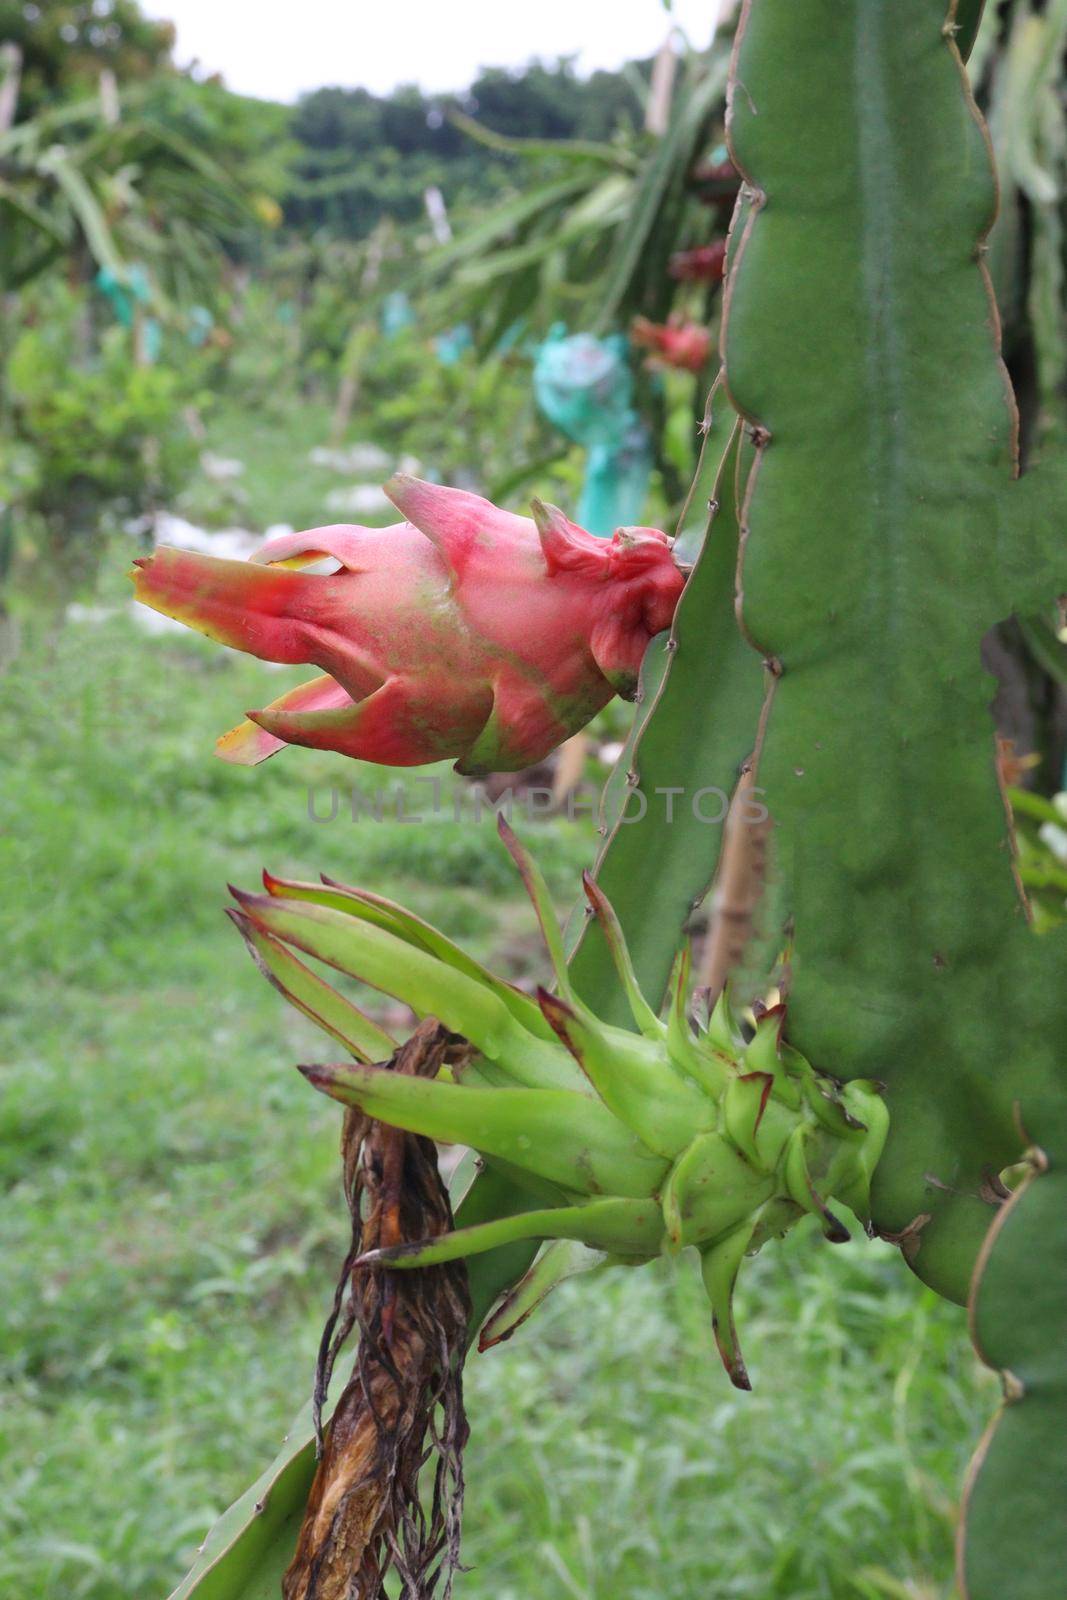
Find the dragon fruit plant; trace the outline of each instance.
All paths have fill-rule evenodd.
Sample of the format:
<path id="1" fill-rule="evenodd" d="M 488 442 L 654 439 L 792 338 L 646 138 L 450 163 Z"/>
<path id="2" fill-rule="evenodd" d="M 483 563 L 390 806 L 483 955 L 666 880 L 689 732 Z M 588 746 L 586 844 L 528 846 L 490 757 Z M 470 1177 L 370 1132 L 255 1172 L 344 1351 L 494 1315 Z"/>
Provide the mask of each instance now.
<path id="1" fill-rule="evenodd" d="M 685 580 L 664 534 L 650 528 L 621 528 L 608 541 L 591 536 L 553 507 L 534 501 L 532 520 L 499 509 L 476 495 L 397 474 L 385 489 L 406 521 L 379 530 L 342 524 L 274 538 L 246 563 L 165 547 L 134 564 L 135 598 L 222 643 L 276 663 L 315 663 L 323 674 L 284 695 L 218 739 L 217 754 L 229 762 L 254 766 L 289 743 L 328 750 L 385 765 L 407 766 L 451 758 L 466 775 L 530 767 L 580 729 L 617 693 L 632 699 L 649 639 L 669 626 Z M 329 573 L 300 570 L 326 561 L 337 569 Z"/>
<path id="2" fill-rule="evenodd" d="M 437 931 L 382 898 L 336 884 L 313 885 L 265 877 L 266 894 L 235 893 L 234 917 L 254 955 L 281 991 L 349 1046 L 356 1062 L 300 1068 L 314 1087 L 400 1129 L 472 1147 L 544 1203 L 436 1238 L 376 1251 L 355 1264 L 413 1268 L 480 1254 L 517 1241 L 577 1241 L 602 1259 L 636 1263 L 692 1245 L 699 1251 L 716 1340 L 731 1381 L 750 1387 L 734 1330 L 731 1299 L 741 1260 L 807 1214 L 815 1214 L 832 1242 L 850 1237 L 828 1203 L 836 1197 L 862 1220 L 869 1216 L 869 1182 L 884 1142 L 888 1116 L 877 1085 L 858 1081 L 842 1085 L 815 1070 L 782 1040 L 783 1006 L 762 1010 L 747 1041 L 722 993 L 706 1026 L 694 1033 L 686 1010 L 688 954 L 675 961 L 664 1021 L 641 994 L 615 913 L 588 873 L 584 885 L 629 1003 L 633 1031 L 603 1023 L 574 991 L 546 886 L 533 861 L 501 817 L 500 830 L 530 894 L 553 966 L 558 992 L 538 991 L 536 1001 L 477 966 Z M 340 1024 L 341 997 L 324 986 L 298 997 L 293 986 L 307 979 L 296 950 L 407 1003 L 421 1019 L 432 1015 L 479 1051 L 455 1082 L 404 1077 L 367 1059 L 362 1033 Z M 542 1258 L 517 1290 L 508 1291 L 481 1331 L 482 1349 L 509 1333 L 551 1279 L 553 1262 Z"/>
<path id="3" fill-rule="evenodd" d="M 958 1584 L 964 1600 L 1046 1600 L 1062 1592 L 1067 1530 L 1067 1176 L 1067 932 L 1033 932 L 1001 781 L 980 641 L 1005 616 L 1041 614 L 1067 589 L 1067 470 L 1050 460 L 1019 474 L 1017 409 L 1003 364 L 984 251 L 997 200 L 987 138 L 964 67 L 981 19 L 982 0 L 743 0 L 731 71 L 729 149 L 742 183 L 727 248 L 720 373 L 705 416 L 706 448 L 681 531 L 706 533 L 692 574 L 626 614 L 625 649 L 577 649 L 593 681 L 636 666 L 638 638 L 673 610 L 671 633 L 646 649 L 633 730 L 603 798 L 607 837 L 588 894 L 593 912 L 565 958 L 533 866 L 517 851 L 553 955 L 558 993 L 520 996 L 406 911 L 359 890 L 267 880 L 265 895 L 238 895 L 235 917 L 268 977 L 347 1048 L 355 1063 L 306 1069 L 316 1087 L 397 1126 L 472 1143 L 487 1159 L 446 1235 L 376 1259 L 398 1269 L 466 1256 L 474 1328 L 499 1339 L 577 1262 L 638 1261 L 691 1242 L 700 1253 L 727 1368 L 743 1382 L 729 1296 L 742 1255 L 811 1210 L 833 1237 L 838 1202 L 893 1242 L 922 1281 L 967 1309 L 978 1354 L 1003 1375 L 1004 1403 L 976 1450 L 960 1517 Z M 746 955 L 759 993 L 778 982 L 789 1006 L 757 1015 L 749 1037 L 720 997 L 706 1026 L 693 1032 L 685 1014 L 684 928 L 717 869 L 709 831 L 680 806 L 671 825 L 650 805 L 623 828 L 631 797 L 737 786 L 758 786 L 773 823 L 765 926 Z M 277 1461 L 218 1524 L 175 1600 L 247 1600 L 277 1591 L 315 1468 L 312 1432 L 303 1416 Z M 386 990 L 474 1041 L 476 1059 L 434 1079 L 401 1081 L 381 1072 L 393 1042 L 299 957 L 304 954 Z M 285 575 L 267 568 L 252 616 L 204 584 L 230 641 L 255 650 L 271 639 L 341 679 L 339 611 L 292 612 Z M 203 622 L 203 597 L 162 579 L 164 604 Z M 461 546 L 453 589 L 435 590 L 453 621 L 466 605 Z M 775 970 L 786 930 L 789 964 Z"/>

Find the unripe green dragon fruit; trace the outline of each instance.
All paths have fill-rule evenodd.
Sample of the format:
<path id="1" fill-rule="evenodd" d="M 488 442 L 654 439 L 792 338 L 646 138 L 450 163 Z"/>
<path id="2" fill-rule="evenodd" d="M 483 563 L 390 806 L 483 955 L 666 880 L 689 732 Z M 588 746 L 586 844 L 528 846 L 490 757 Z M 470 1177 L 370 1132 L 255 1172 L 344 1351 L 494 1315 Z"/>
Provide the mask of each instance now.
<path id="1" fill-rule="evenodd" d="M 615 912 L 588 874 L 585 891 L 608 943 L 638 1031 L 603 1024 L 573 991 L 548 891 L 533 861 L 502 818 L 500 830 L 533 902 L 556 974 L 558 994 L 539 990 L 535 999 L 487 971 L 434 928 L 386 899 L 327 880 L 315 885 L 265 877 L 265 894 L 235 893 L 234 917 L 260 967 L 282 993 L 345 1045 L 355 1061 L 300 1068 L 315 1088 L 388 1124 L 438 1140 L 468 1145 L 530 1193 L 532 1209 L 360 1258 L 398 1268 L 429 1266 L 525 1239 L 551 1242 L 524 1280 L 495 1308 L 482 1330 L 481 1348 L 507 1336 L 557 1282 L 577 1270 L 607 1262 L 635 1264 L 694 1245 L 700 1254 L 716 1339 L 729 1377 L 742 1389 L 749 1386 L 733 1323 L 732 1294 L 742 1260 L 809 1213 L 833 1242 L 849 1237 L 830 1205 L 835 1199 L 867 1222 L 870 1179 L 887 1135 L 888 1114 L 877 1083 L 841 1083 L 817 1071 L 783 1040 L 784 1007 L 765 1009 L 746 1034 L 721 995 L 705 1027 L 694 1030 L 686 1009 L 688 952 L 674 964 L 665 1019 L 641 995 Z M 379 1064 L 394 1048 L 392 1039 L 304 964 L 297 950 L 394 997 L 467 1039 L 473 1048 L 469 1064 L 429 1080 L 400 1075 Z"/>

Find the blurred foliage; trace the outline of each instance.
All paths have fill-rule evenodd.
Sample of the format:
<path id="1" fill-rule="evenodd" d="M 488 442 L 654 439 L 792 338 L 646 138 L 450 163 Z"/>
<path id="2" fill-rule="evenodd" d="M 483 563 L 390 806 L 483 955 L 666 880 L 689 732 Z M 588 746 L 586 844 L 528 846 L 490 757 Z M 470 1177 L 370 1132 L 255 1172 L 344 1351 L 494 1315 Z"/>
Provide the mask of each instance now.
<path id="1" fill-rule="evenodd" d="M 40 109 L 97 87 L 101 71 L 109 70 L 118 81 L 138 81 L 170 68 L 175 33 L 171 23 L 147 18 L 136 0 L 0 0 L 0 40 L 17 46 L 21 59 L 21 83 L 18 111 L 20 119 L 32 118 Z"/>
<path id="2" fill-rule="evenodd" d="M 228 259 L 249 249 L 253 237 L 281 216 L 275 200 L 255 188 L 256 182 L 281 181 L 269 144 L 279 123 L 277 109 L 227 96 L 224 91 L 176 79 L 135 87 L 124 95 L 119 116 L 113 119 L 97 97 L 48 108 L 0 133 L 0 287 L 12 291 L 56 269 L 83 279 L 102 267 L 122 278 L 134 261 L 147 267 L 159 300 L 217 299 Z"/>
<path id="3" fill-rule="evenodd" d="M 635 130 L 611 143 L 506 137 L 467 117 L 454 117 L 458 127 L 491 152 L 509 155 L 526 169 L 513 193 L 457 233 L 455 239 L 430 253 L 412 281 L 422 289 L 438 290 L 437 316 L 466 320 L 477 329 L 482 349 L 489 349 L 519 329 L 542 337 L 557 320 L 596 332 L 627 326 L 637 313 L 662 322 L 677 304 L 705 316 L 711 299 L 707 290 L 683 287 L 669 274 L 670 255 L 724 233 L 732 194 L 720 215 L 702 197 L 696 177 L 703 158 L 726 158 L 722 147 L 725 86 L 731 40 L 723 35 L 709 56 L 684 56 L 662 137 Z"/>
<path id="4" fill-rule="evenodd" d="M 1067 0 L 1010 0 L 1009 4 L 987 5 L 970 65 L 978 98 L 988 118 L 1001 190 L 999 216 L 988 243 L 988 259 L 1003 326 L 1005 356 L 1020 404 L 1024 451 L 1035 447 L 1053 433 L 1063 436 L 1067 421 L 1064 403 L 1067 374 L 1067 285 L 1063 215 L 1067 197 L 1067 124 L 1065 120 L 1067 29 Z"/>
<path id="5" fill-rule="evenodd" d="M 97 4 L 0 5 L 10 125 L 0 129 L 0 289 L 5 295 L 0 343 L 0 507 L 15 555 L 37 536 L 51 549 L 79 550 L 79 571 L 91 571 L 101 522 L 144 513 L 174 497 L 197 458 L 193 429 L 230 340 L 223 321 L 232 309 L 234 277 L 281 218 L 278 202 L 286 171 L 287 110 L 230 95 L 218 83 L 198 83 L 169 67 L 172 29 L 145 18 L 130 0 Z"/>
<path id="6" fill-rule="evenodd" d="M 395 456 L 413 448 L 421 461 L 431 465 L 451 482 L 457 475 L 486 487 L 521 464 L 552 449 L 552 435 L 534 412 L 525 363 L 518 357 L 483 363 L 472 349 L 461 352 L 452 364 L 440 365 L 433 357 L 424 335 L 411 328 L 387 340 L 371 336 L 359 373 L 361 410 L 372 420 L 373 437 Z"/>
<path id="7" fill-rule="evenodd" d="M 558 139 L 607 139 L 619 132 L 634 132 L 640 117 L 640 101 L 631 83 L 621 74 L 598 72 L 580 81 L 571 62 L 562 60 L 550 67 L 536 62 L 520 72 L 485 69 L 458 102 L 407 85 L 382 98 L 362 89 L 323 88 L 301 98 L 290 129 L 299 147 L 286 200 L 286 221 L 300 229 L 325 227 L 338 234 L 362 238 L 384 218 L 411 223 L 423 218 L 423 192 L 431 184 L 439 187 L 450 205 L 492 196 L 516 180 L 518 163 L 504 150 L 489 152 L 468 141 L 447 114 L 453 104 L 506 135 Z"/>
<path id="8" fill-rule="evenodd" d="M 87 295 L 53 284 L 35 300 L 32 321 L 13 339 L 4 376 L 8 423 L 0 442 L 0 498 L 17 499 L 31 523 L 40 522 L 52 549 L 96 542 L 102 514 L 135 516 L 173 497 L 196 459 L 197 447 L 181 417 L 184 406 L 204 403 L 204 360 L 185 350 L 180 363 L 150 366 L 137 362 L 129 334 L 119 326 L 108 327 L 98 339 L 89 334 Z M 81 360 L 71 361 L 80 344 L 89 346 Z"/>
<path id="9" fill-rule="evenodd" d="M 81 538 L 99 514 L 124 515 L 181 494 L 203 393 L 221 396 L 229 418 L 248 405 L 293 427 L 297 401 L 327 402 L 334 414 L 318 445 L 344 439 L 352 422 L 394 459 L 501 494 L 525 496 L 534 482 L 578 499 L 578 456 L 536 416 L 529 394 L 533 342 L 560 313 L 579 327 L 600 320 L 623 325 L 635 308 L 662 317 L 680 293 L 691 308 L 700 292 L 669 279 L 665 259 L 673 247 L 705 239 L 717 221 L 694 195 L 688 170 L 720 134 L 725 45 L 712 60 L 684 58 L 665 138 L 643 131 L 650 63 L 580 81 L 571 61 L 483 72 L 463 95 L 445 100 L 406 86 L 383 98 L 361 90 L 321 89 L 290 108 L 250 100 L 173 68 L 171 30 L 144 17 L 133 0 L 40 6 L 0 1 L 5 37 L 22 55 L 13 124 L 0 132 L 0 288 L 8 292 L 0 349 L 9 375 L 0 381 L 0 507 L 8 506 L 22 541 L 34 525 L 78 524 Z M 661 438 L 655 496 L 675 503 L 694 451 L 697 399 L 640 376 L 641 397 Z M 189 506 L 213 525 L 242 512 L 242 491 L 191 482 Z M 414 302 L 414 327 L 392 341 L 381 330 L 385 297 L 405 288 Z M 423 210 L 428 186 L 444 191 L 457 237 L 441 247 Z M 54 334 L 41 327 L 41 306 L 65 284 L 81 305 L 58 313 Z M 115 316 L 133 326 L 124 346 L 92 284 L 107 282 Z M 453 366 L 436 357 L 433 340 L 460 329 Z M 469 324 L 481 350 L 501 346 L 492 362 L 464 350 Z M 188 360 L 185 340 L 207 339 L 211 360 Z M 71 380 L 49 395 L 65 342 Z M 162 342 L 161 370 L 137 375 Z"/>
<path id="10" fill-rule="evenodd" d="M 1008 791 L 1014 814 L 1020 878 L 1026 888 L 1036 930 L 1042 933 L 1067 921 L 1067 793 L 1058 792 L 1049 799 L 1027 791 L 1013 788 Z"/>
<path id="11" fill-rule="evenodd" d="M 287 231 L 269 251 L 241 295 L 237 310 L 239 335 L 233 363 L 234 380 L 251 399 L 253 384 L 266 406 L 286 405 L 286 392 L 261 383 L 264 376 L 283 372 L 288 391 L 319 392 L 334 390 L 354 323 L 368 316 L 376 327 L 372 309 L 367 305 L 383 272 L 388 279 L 389 264 L 399 259 L 403 251 L 402 234 L 393 223 L 384 223 L 367 239 L 358 241 L 335 237 L 323 229 L 306 236 Z"/>

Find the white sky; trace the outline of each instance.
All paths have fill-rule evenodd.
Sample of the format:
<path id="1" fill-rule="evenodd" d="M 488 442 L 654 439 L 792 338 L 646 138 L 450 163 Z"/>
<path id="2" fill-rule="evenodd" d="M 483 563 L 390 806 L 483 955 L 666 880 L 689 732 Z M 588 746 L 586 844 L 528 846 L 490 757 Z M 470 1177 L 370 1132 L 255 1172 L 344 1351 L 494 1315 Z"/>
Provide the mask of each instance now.
<path id="1" fill-rule="evenodd" d="M 660 0 L 145 0 L 144 11 L 175 23 L 179 65 L 197 59 L 205 70 L 221 72 L 230 89 L 263 98 L 291 101 L 301 92 L 326 85 L 361 86 L 381 94 L 406 81 L 432 91 L 460 89 L 471 81 L 480 66 L 519 66 L 535 56 L 577 55 L 580 73 L 652 54 L 663 41 L 674 18 L 699 49 L 707 45 L 719 7 L 718 0 L 675 0 L 669 13 Z"/>

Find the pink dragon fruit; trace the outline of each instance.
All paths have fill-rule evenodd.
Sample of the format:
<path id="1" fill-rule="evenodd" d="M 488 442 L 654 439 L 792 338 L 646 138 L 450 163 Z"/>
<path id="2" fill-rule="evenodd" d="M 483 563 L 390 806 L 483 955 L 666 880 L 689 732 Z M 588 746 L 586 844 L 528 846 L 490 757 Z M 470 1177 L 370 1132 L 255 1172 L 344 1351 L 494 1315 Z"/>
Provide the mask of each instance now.
<path id="1" fill-rule="evenodd" d="M 668 271 L 671 278 L 683 282 L 707 282 L 716 283 L 722 280 L 725 271 L 726 243 L 725 239 L 718 239 L 708 244 L 673 253 L 669 258 Z"/>
<path id="2" fill-rule="evenodd" d="M 380 764 L 406 766 L 451 758 L 465 774 L 530 766 L 579 729 L 617 692 L 631 697 L 648 640 L 669 626 L 685 581 L 663 532 L 645 528 L 620 528 L 610 541 L 592 537 L 551 506 L 533 502 L 533 520 L 500 510 L 476 495 L 398 475 L 385 488 L 406 521 L 383 529 L 339 525 L 273 538 L 246 563 L 165 547 L 134 564 L 135 598 L 226 645 L 277 663 L 315 663 L 325 674 L 291 691 L 220 738 L 216 753 L 230 762 L 252 766 L 288 743 L 327 749 Z M 297 571 L 327 558 L 337 565 L 332 573 Z"/>
<path id="3" fill-rule="evenodd" d="M 667 324 L 656 324 L 643 317 L 635 317 L 631 329 L 631 337 L 634 343 L 651 351 L 649 364 L 677 368 L 699 374 L 704 370 L 711 354 L 712 340 L 708 329 L 699 324 L 672 315 Z"/>

